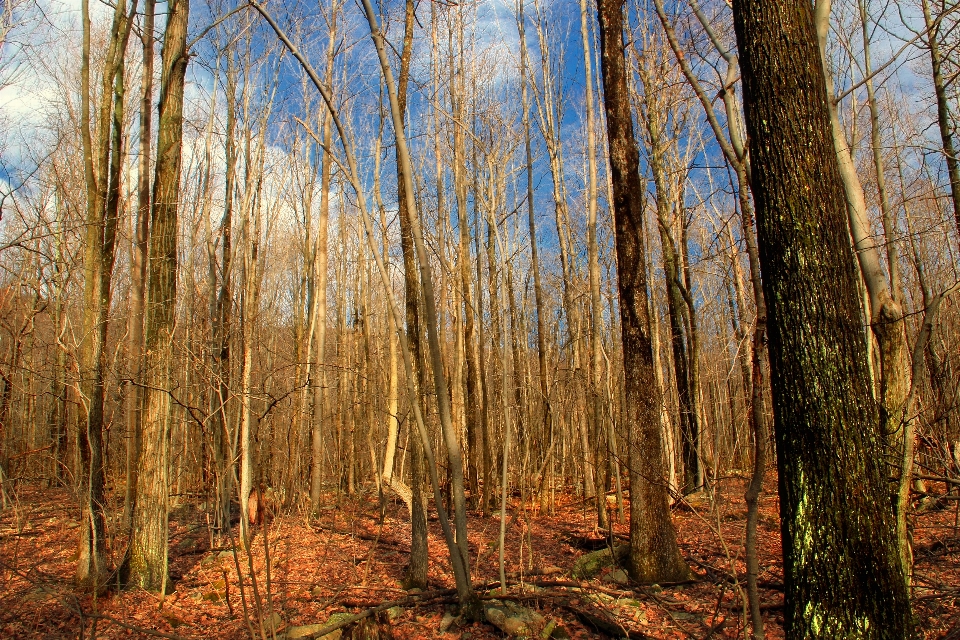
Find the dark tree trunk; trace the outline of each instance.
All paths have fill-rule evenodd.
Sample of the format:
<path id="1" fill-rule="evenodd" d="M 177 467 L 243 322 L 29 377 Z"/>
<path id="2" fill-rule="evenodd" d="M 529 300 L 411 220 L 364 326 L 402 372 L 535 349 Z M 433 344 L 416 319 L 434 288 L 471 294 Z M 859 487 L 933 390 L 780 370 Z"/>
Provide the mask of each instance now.
<path id="1" fill-rule="evenodd" d="M 137 489 L 137 497 L 130 548 L 130 583 L 149 591 L 165 592 L 167 587 L 168 495 L 168 451 L 171 404 L 169 395 L 176 299 L 178 212 L 181 163 L 184 83 L 187 62 L 186 37 L 190 0 L 172 0 L 169 6 L 162 56 L 161 98 L 159 108 L 157 157 L 151 225 L 148 298 L 145 313 L 145 345 L 147 356 L 147 390 Z"/>
<path id="2" fill-rule="evenodd" d="M 408 211 L 405 185 L 400 170 L 399 148 L 395 147 L 397 155 L 398 176 L 397 180 L 399 217 L 401 230 L 401 247 L 404 265 L 405 301 L 408 340 L 416 377 L 416 386 L 422 398 L 425 387 L 425 378 L 420 311 L 420 291 L 412 227 Z M 411 452 L 411 492 L 412 498 L 411 553 L 405 583 L 408 588 L 425 588 L 427 583 L 428 565 L 427 526 L 423 488 L 426 480 L 423 448 L 419 438 L 414 435 L 410 436 Z M 403 47 L 398 78 L 398 97 L 401 115 L 405 114 L 414 25 L 414 0 L 406 0 Z M 424 402 L 424 419 L 430 414 Z"/>
<path id="3" fill-rule="evenodd" d="M 630 572 L 638 582 L 683 581 L 691 575 L 677 547 L 675 531 L 670 518 L 659 415 L 660 401 L 654 374 L 643 239 L 644 186 L 639 174 L 639 153 L 634 135 L 623 42 L 623 0 L 598 0 L 598 8 L 601 42 L 601 60 L 613 198 L 624 371 L 625 403 L 624 426 L 629 431 L 631 496 L 630 537 Z"/>
<path id="4" fill-rule="evenodd" d="M 210 255 L 211 293 L 210 305 L 211 321 L 211 368 L 213 379 L 210 405 L 212 444 L 215 472 L 213 515 L 214 526 L 219 536 L 230 533 L 230 505 L 232 470 L 230 438 L 227 415 L 231 373 L 230 356 L 230 336 L 232 321 L 232 274 L 233 264 L 232 223 L 237 160 L 237 152 L 235 140 L 236 122 L 237 72 L 233 50 L 227 50 L 225 160 L 224 211 L 220 226 L 221 266 L 218 277 L 214 255 Z"/>
<path id="5" fill-rule="evenodd" d="M 99 589 L 106 574 L 105 557 L 105 465 L 103 455 L 106 351 L 120 195 L 123 143 L 124 71 L 123 58 L 131 23 L 124 2 L 119 2 L 115 8 L 108 49 L 102 71 L 97 122 L 93 122 L 90 107 L 90 20 L 88 3 L 82 3 L 83 32 L 81 96 L 81 118 L 86 200 L 86 228 L 85 232 L 83 336 L 80 346 L 80 382 L 83 413 L 79 430 L 80 480 L 82 519 L 76 581 L 88 588 Z M 95 124 L 96 136 L 90 133 Z"/>
<path id="6" fill-rule="evenodd" d="M 940 24 L 933 25 L 936 18 L 931 14 L 929 0 L 923 0 L 922 6 L 926 27 L 929 31 L 927 35 L 927 42 L 930 54 L 933 80 L 937 104 L 938 123 L 951 189 L 951 195 L 957 229 L 960 234 L 960 160 L 958 160 L 954 143 L 946 84 L 943 75 L 943 63 L 939 40 L 940 32 Z"/>
<path id="7" fill-rule="evenodd" d="M 454 127 L 453 135 L 454 157 L 454 180 L 456 195 L 459 237 L 459 267 L 463 304 L 465 371 L 465 396 L 464 400 L 468 450 L 467 465 L 467 482 L 473 508 L 480 506 L 483 439 L 482 424 L 478 408 L 480 392 L 479 371 L 476 348 L 477 332 L 474 317 L 476 313 L 471 288 L 472 281 L 470 267 L 471 251 L 470 247 L 471 237 L 468 209 L 468 188 L 463 127 Z M 463 73 L 454 74 L 454 67 L 451 63 L 451 94 L 452 110 L 457 120 L 464 121 L 464 101 Z M 458 64 L 463 64 L 461 50 Z"/>
<path id="8" fill-rule="evenodd" d="M 775 412 L 785 583 L 785 629 L 787 638 L 912 638 L 913 623 L 880 456 L 879 412 L 871 393 L 861 322 L 855 265 L 848 237 L 844 193 L 834 146 L 811 3 L 758 0 L 738 0 L 733 9 L 743 75 L 746 121 L 750 140 L 764 293 L 769 313 L 771 381 Z"/>

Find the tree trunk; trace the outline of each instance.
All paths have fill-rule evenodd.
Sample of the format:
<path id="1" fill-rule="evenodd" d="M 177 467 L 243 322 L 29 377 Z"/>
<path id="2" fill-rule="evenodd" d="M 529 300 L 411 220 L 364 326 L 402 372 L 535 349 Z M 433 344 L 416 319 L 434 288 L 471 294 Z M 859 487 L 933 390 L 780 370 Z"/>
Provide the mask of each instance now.
<path id="1" fill-rule="evenodd" d="M 785 630 L 787 638 L 912 638 L 913 623 L 879 456 L 880 429 L 878 411 L 871 394 L 856 291 L 857 278 L 847 234 L 845 191 L 831 134 L 831 121 L 811 4 L 741 0 L 733 8 L 743 76 L 747 127 L 750 140 L 764 142 L 751 147 L 764 292 L 770 315 L 770 353 L 777 442 L 785 584 Z"/>
<path id="2" fill-rule="evenodd" d="M 484 442 L 483 423 L 479 414 L 480 390 L 476 324 L 477 310 L 474 305 L 470 264 L 471 256 L 471 238 L 468 208 L 468 188 L 464 128 L 460 123 L 466 122 L 464 72 L 455 73 L 455 64 L 451 62 L 450 77 L 450 90 L 451 108 L 456 123 L 453 129 L 453 150 L 454 154 L 453 175 L 457 209 L 459 237 L 460 242 L 458 259 L 462 300 L 463 300 L 465 371 L 465 416 L 468 448 L 467 467 L 467 478 L 472 504 L 477 509 L 480 505 Z M 462 42 L 462 18 L 457 11 L 458 41 L 460 45 L 459 55 L 452 58 L 460 65 L 464 64 Z M 477 299 L 482 297 L 478 290 Z"/>
<path id="3" fill-rule="evenodd" d="M 128 363 L 132 379 L 126 399 L 127 453 L 126 483 L 124 507 L 124 524 L 129 527 L 132 523 L 132 516 L 134 508 L 137 467 L 140 446 L 143 393 L 143 316 L 146 291 L 147 257 L 150 211 L 150 171 L 152 151 L 152 138 L 154 43 L 153 32 L 154 28 L 155 0 L 145 0 L 144 15 L 141 37 L 143 53 L 142 86 L 141 90 L 137 220 L 133 240 L 130 269 L 131 274 L 130 305 L 128 320 Z"/>
<path id="4" fill-rule="evenodd" d="M 209 404 L 211 419 L 212 443 L 215 471 L 215 485 L 213 505 L 213 526 L 220 536 L 230 533 L 230 502 L 233 467 L 230 443 L 228 412 L 231 373 L 230 342 L 233 303 L 232 296 L 233 242 L 232 232 L 237 156 L 235 139 L 237 98 L 237 72 L 233 50 L 227 50 L 225 158 L 225 179 L 224 210 L 220 228 L 221 261 L 218 279 L 215 249 L 208 250 L 211 285 L 211 368 L 214 382 Z M 214 287 L 219 279 L 219 288 Z"/>
<path id="5" fill-rule="evenodd" d="M 406 182 L 403 178 L 398 145 L 395 149 L 397 167 L 398 213 L 401 229 L 401 248 L 404 265 L 405 305 L 407 328 L 407 337 L 416 374 L 415 382 L 419 393 L 424 399 L 424 417 L 430 414 L 426 409 L 424 390 L 426 372 L 420 313 L 420 290 L 418 278 L 417 261 L 411 224 Z M 424 476 L 423 465 L 423 449 L 419 439 L 411 437 L 411 490 L 412 498 L 411 553 L 405 581 L 406 587 L 425 588 L 428 576 L 428 558 L 426 514 L 423 497 Z M 407 94 L 415 15 L 413 0 L 406 0 L 403 45 L 398 78 L 397 95 L 401 119 L 406 112 Z"/>
<path id="6" fill-rule="evenodd" d="M 137 489 L 137 498 L 130 549 L 130 583 L 146 590 L 164 593 L 167 589 L 168 487 L 168 446 L 169 442 L 171 373 L 176 298 L 178 210 L 180 191 L 184 83 L 187 64 L 186 39 L 190 0 L 174 0 L 170 3 L 162 55 L 161 99 L 159 108 L 157 156 L 151 224 L 149 271 L 149 287 L 145 319 L 145 347 L 147 355 L 147 390 Z"/>
<path id="7" fill-rule="evenodd" d="M 462 454 L 452 424 L 448 388 L 443 368 L 433 279 L 415 202 L 413 190 L 413 170 L 404 130 L 404 122 L 398 98 L 399 92 L 393 81 L 392 72 L 387 57 L 383 36 L 377 25 L 376 15 L 369 0 L 363 1 L 391 105 L 391 112 L 397 147 L 398 164 L 404 185 L 404 193 L 419 269 L 424 305 L 427 336 L 441 428 L 450 470 L 452 496 L 455 510 L 454 521 L 456 532 L 455 546 L 450 549 L 451 555 L 460 553 L 460 558 L 453 561 L 458 593 L 461 603 L 473 610 L 476 605 L 476 597 L 471 587 L 467 546 L 466 512 Z"/>
<path id="8" fill-rule="evenodd" d="M 521 99 L 523 110 L 523 120 L 527 183 L 526 187 L 528 218 L 528 230 L 531 249 L 531 269 L 533 276 L 535 303 L 537 319 L 537 350 L 539 370 L 539 388 L 543 410 L 543 434 L 550 434 L 548 451 L 552 453 L 553 443 L 553 424 L 549 377 L 547 361 L 547 338 L 546 315 L 540 271 L 535 217 L 533 163 L 531 139 L 530 107 L 527 93 L 528 53 L 525 34 L 525 21 L 523 9 L 523 0 L 517 0 L 521 61 Z"/>
<path id="9" fill-rule="evenodd" d="M 927 45 L 930 53 L 932 73 L 937 105 L 938 125 L 950 182 L 952 202 L 957 229 L 960 234 L 960 159 L 958 159 L 953 138 L 953 129 L 950 119 L 950 113 L 946 83 L 943 76 L 943 61 L 938 38 L 940 34 L 940 23 L 934 24 L 935 18 L 931 13 L 929 0 L 922 0 L 922 6 L 927 34 Z"/>
<path id="10" fill-rule="evenodd" d="M 614 201 L 612 205 L 615 227 L 625 390 L 626 397 L 624 423 L 630 433 L 629 450 L 631 489 L 630 540 L 630 571 L 634 579 L 642 583 L 687 580 L 691 574 L 680 553 L 669 511 L 664 470 L 664 457 L 659 420 L 660 400 L 658 396 L 653 367 L 643 236 L 644 196 L 645 189 L 639 174 L 639 154 L 634 133 L 624 51 L 623 0 L 599 0 L 598 7 L 605 106 Z"/>
<path id="11" fill-rule="evenodd" d="M 591 448 L 586 459 L 594 479 L 598 525 L 602 529 L 608 528 L 607 515 L 604 497 L 606 489 L 601 461 L 609 453 L 601 443 L 606 439 L 601 436 L 605 431 L 601 400 L 601 378 L 602 374 L 601 347 L 602 319 L 603 311 L 600 294 L 600 279 L 599 252 L 597 244 L 597 188 L 596 143 L 594 110 L 592 60 L 586 0 L 580 0 L 580 23 L 583 48 L 585 83 L 585 123 L 587 146 L 586 152 L 587 172 L 587 189 L 586 193 L 588 273 L 590 297 L 590 379 L 587 395 L 588 403 L 587 412 L 592 418 L 591 430 L 592 441 L 598 443 L 596 450 Z"/>
<path id="12" fill-rule="evenodd" d="M 97 121 L 93 122 L 90 109 L 90 45 L 91 31 L 88 2 L 82 2 L 83 35 L 81 81 L 81 119 L 86 201 L 86 221 L 85 225 L 83 335 L 80 346 L 80 380 L 83 414 L 79 436 L 82 516 L 76 580 L 85 588 L 99 589 L 106 574 L 105 543 L 106 523 L 105 508 L 104 415 L 104 395 L 107 339 L 123 161 L 124 54 L 132 20 L 127 14 L 125 1 L 116 4 L 107 54 L 102 71 Z M 90 133 L 95 123 L 97 131 L 95 138 Z"/>
<path id="13" fill-rule="evenodd" d="M 324 398 L 326 383 L 326 369 L 325 362 L 328 266 L 329 258 L 328 236 L 330 201 L 329 195 L 333 164 L 333 160 L 324 152 L 321 166 L 320 207 L 317 233 L 314 252 L 314 320 L 316 361 L 311 370 L 313 399 L 311 406 L 311 464 L 310 501 L 312 513 L 316 514 L 319 510 L 323 476 L 323 430 Z M 338 17 L 341 4 L 334 2 L 331 7 L 330 31 L 327 52 L 327 84 L 332 87 L 334 74 L 335 50 Z M 327 150 L 331 148 L 333 128 L 330 110 L 324 110 L 323 121 L 324 144 Z"/>

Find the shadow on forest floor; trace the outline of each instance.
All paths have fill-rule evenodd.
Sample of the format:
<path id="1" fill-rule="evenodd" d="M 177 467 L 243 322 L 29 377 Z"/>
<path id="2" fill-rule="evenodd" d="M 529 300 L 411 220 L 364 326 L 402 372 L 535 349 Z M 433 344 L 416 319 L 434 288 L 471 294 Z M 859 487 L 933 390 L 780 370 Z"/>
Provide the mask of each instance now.
<path id="1" fill-rule="evenodd" d="M 241 598 L 234 556 L 229 544 L 212 550 L 206 516 L 198 501 L 181 503 L 171 512 L 170 571 L 176 590 L 164 599 L 138 590 L 110 591 L 96 599 L 76 593 L 72 583 L 79 527 L 79 512 L 67 491 L 19 485 L 14 506 L 0 513 L 0 638 L 124 638 L 149 636 L 196 638 L 250 638 L 249 617 L 258 638 L 257 600 L 268 628 L 271 621 L 279 629 L 324 622 L 335 612 L 358 611 L 404 596 L 401 581 L 409 548 L 409 520 L 403 503 L 389 500 L 381 527 L 377 495 L 330 497 L 321 517 L 308 523 L 300 514 L 282 514 L 255 530 L 251 556 L 236 556 L 245 579 Z M 575 561 L 600 539 L 587 503 L 559 494 L 554 514 L 541 513 L 535 504 L 519 515 L 506 535 L 507 572 L 515 582 L 523 575 L 526 586 L 514 585 L 510 591 L 575 638 L 605 637 L 573 614 L 584 607 L 601 608 L 634 637 L 669 638 L 744 637 L 742 601 L 733 574 L 743 576 L 743 479 L 724 480 L 714 510 L 706 497 L 673 510 L 681 549 L 698 579 L 689 585 L 633 587 L 616 567 L 607 568 L 590 581 L 576 581 L 570 576 Z M 914 606 L 926 638 L 940 638 L 957 623 L 960 612 L 960 543 L 953 501 L 947 509 L 919 514 L 914 531 L 916 566 Z M 782 581 L 775 478 L 768 478 L 759 524 L 762 599 L 768 638 L 782 638 Z M 393 638 L 456 638 L 478 640 L 504 636 L 489 624 L 450 625 L 445 604 L 436 601 L 395 611 L 391 624 Z M 469 542 L 474 584 L 492 586 L 499 578 L 496 549 L 500 517 L 470 512 Z M 453 579 L 439 526 L 434 517 L 430 522 L 430 589 L 452 588 Z M 112 562 L 124 552 L 124 539 L 109 540 Z M 267 533 L 271 580 L 268 591 L 263 532 Z M 626 523 L 613 525 L 615 535 L 626 536 Z M 256 594 L 249 578 L 251 565 L 256 579 Z M 119 520 L 111 519 L 111 531 L 119 529 Z"/>

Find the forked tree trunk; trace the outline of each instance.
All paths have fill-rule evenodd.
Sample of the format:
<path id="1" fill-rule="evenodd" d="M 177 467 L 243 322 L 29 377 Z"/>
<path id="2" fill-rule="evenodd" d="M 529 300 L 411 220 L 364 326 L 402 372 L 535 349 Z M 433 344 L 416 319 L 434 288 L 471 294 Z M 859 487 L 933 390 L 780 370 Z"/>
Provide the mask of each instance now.
<path id="1" fill-rule="evenodd" d="M 398 214 L 401 231 L 401 248 L 404 264 L 405 304 L 407 327 L 407 337 L 416 374 L 415 382 L 419 392 L 424 398 L 424 405 L 426 409 L 425 384 L 426 368 L 422 337 L 420 310 L 420 287 L 418 279 L 417 257 L 414 243 L 407 183 L 403 178 L 398 145 L 395 149 L 397 169 Z M 418 438 L 411 438 L 411 493 L 412 497 L 411 552 L 405 583 L 408 587 L 425 588 L 428 575 L 427 525 L 423 497 L 424 476 L 423 461 L 423 448 Z M 413 30 L 415 17 L 413 0 L 406 0 L 403 44 L 397 88 L 397 100 L 401 119 L 406 112 L 407 86 L 412 55 Z M 424 417 L 430 412 L 424 410 Z"/>
<path id="2" fill-rule="evenodd" d="M 176 297 L 178 212 L 180 187 L 184 84 L 187 64 L 186 39 L 190 0 L 172 0 L 169 5 L 162 57 L 161 97 L 159 109 L 157 156 L 151 226 L 148 294 L 145 321 L 145 345 L 147 356 L 147 391 L 137 489 L 137 497 L 130 548 L 130 583 L 146 590 L 164 593 L 167 589 L 168 493 L 168 451 L 171 411 L 170 390 Z"/>
<path id="3" fill-rule="evenodd" d="M 82 517 L 76 579 L 84 588 L 99 589 L 107 571 L 105 553 L 106 515 L 104 444 L 106 348 L 120 198 L 120 186 L 123 160 L 124 54 L 136 3 L 128 16 L 125 2 L 118 2 L 115 9 L 106 58 L 103 63 L 95 135 L 90 132 L 94 125 L 90 108 L 90 48 L 91 30 L 88 1 L 82 3 L 83 36 L 81 70 L 81 128 L 86 198 L 83 327 L 79 361 L 82 416 L 79 432 L 80 468 L 80 485 Z"/>
<path id="4" fill-rule="evenodd" d="M 453 430 L 447 381 L 444 374 L 433 279 L 414 198 L 412 168 L 398 96 L 398 90 L 394 82 L 382 35 L 377 24 L 376 15 L 369 0 L 363 0 L 363 4 L 380 63 L 382 73 L 391 105 L 391 112 L 397 147 L 397 153 L 414 244 L 416 251 L 423 297 L 429 352 L 442 434 L 450 470 L 451 490 L 454 506 L 454 523 L 456 531 L 455 548 L 450 548 L 451 554 L 460 553 L 460 558 L 454 564 L 458 594 L 462 604 L 473 610 L 477 605 L 470 581 L 469 560 L 467 549 L 466 507 L 463 480 L 463 460 L 456 434 Z"/>
<path id="5" fill-rule="evenodd" d="M 915 634 L 879 453 L 880 423 L 867 366 L 856 289 L 857 276 L 847 236 L 847 216 L 843 182 L 831 133 L 831 118 L 811 3 L 740 0 L 733 11 L 743 77 L 747 128 L 751 140 L 764 142 L 751 147 L 764 292 L 770 315 L 770 353 L 778 459 L 785 584 L 785 630 L 787 638 L 910 638 Z"/>
<path id="6" fill-rule="evenodd" d="M 212 246 L 208 251 L 209 267 L 211 281 L 210 302 L 211 324 L 211 368 L 213 382 L 209 405 L 215 478 L 213 509 L 213 522 L 215 530 L 222 536 L 230 533 L 230 501 L 233 472 L 228 411 L 230 396 L 231 363 L 230 338 L 232 323 L 233 236 L 232 232 L 237 159 L 237 152 L 235 140 L 237 97 L 237 72 L 233 50 L 227 50 L 227 55 L 224 209 L 219 232 L 221 257 L 218 279 L 215 250 Z M 215 286 L 219 279 L 219 287 Z"/>

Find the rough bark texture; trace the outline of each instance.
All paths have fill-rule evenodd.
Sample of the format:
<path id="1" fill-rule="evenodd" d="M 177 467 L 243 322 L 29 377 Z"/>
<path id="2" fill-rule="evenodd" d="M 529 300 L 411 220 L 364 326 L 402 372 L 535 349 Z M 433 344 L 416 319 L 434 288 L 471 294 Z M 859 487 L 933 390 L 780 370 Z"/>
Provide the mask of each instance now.
<path id="1" fill-rule="evenodd" d="M 170 3 L 162 57 L 162 79 L 158 127 L 158 144 L 151 226 L 148 299 L 146 307 L 145 330 L 148 387 L 138 479 L 136 507 L 131 540 L 130 583 L 150 591 L 165 591 L 167 584 L 168 489 L 167 466 L 170 408 L 169 385 L 176 299 L 178 212 L 181 163 L 184 81 L 187 63 L 186 38 L 189 7 L 189 0 L 175 0 Z"/>
<path id="2" fill-rule="evenodd" d="M 615 226 L 625 391 L 626 396 L 624 422 L 629 431 L 631 495 L 630 538 L 630 570 L 633 578 L 641 582 L 681 581 L 689 578 L 690 572 L 679 552 L 674 528 L 670 519 L 659 416 L 660 405 L 653 367 L 643 237 L 644 187 L 639 174 L 639 153 L 634 135 L 624 56 L 622 0 L 598 0 L 598 11 L 601 40 L 601 60 L 611 173 L 614 194 L 613 211 Z"/>
<path id="3" fill-rule="evenodd" d="M 871 393 L 858 304 L 855 263 L 847 237 L 844 191 L 831 135 L 831 126 L 811 3 L 741 0 L 733 7 L 743 74 L 747 128 L 750 139 L 764 292 L 770 316 L 770 353 L 777 443 L 785 583 L 785 629 L 787 638 L 905 638 L 913 635 L 909 602 L 894 535 L 893 521 L 879 461 L 879 412 Z"/>

